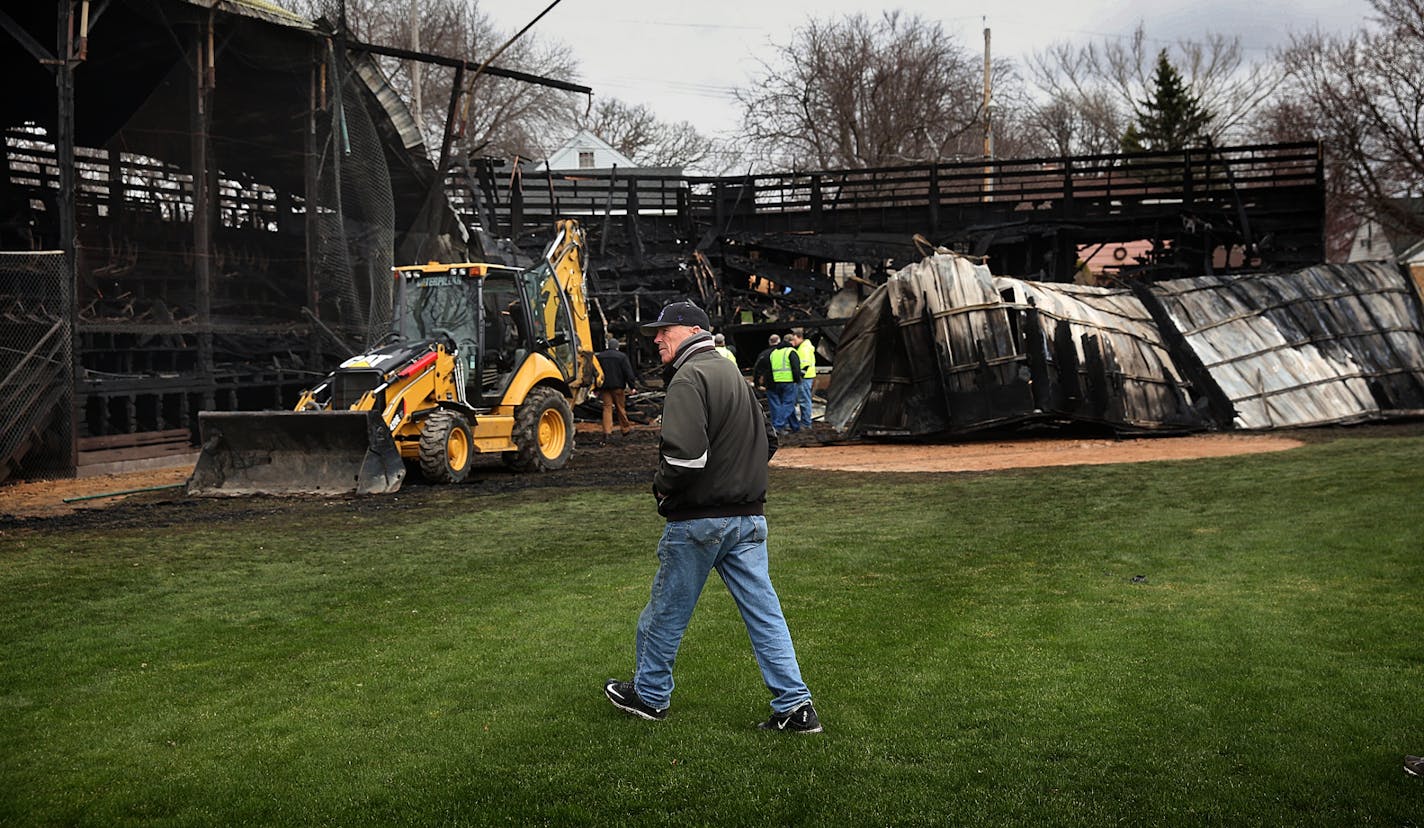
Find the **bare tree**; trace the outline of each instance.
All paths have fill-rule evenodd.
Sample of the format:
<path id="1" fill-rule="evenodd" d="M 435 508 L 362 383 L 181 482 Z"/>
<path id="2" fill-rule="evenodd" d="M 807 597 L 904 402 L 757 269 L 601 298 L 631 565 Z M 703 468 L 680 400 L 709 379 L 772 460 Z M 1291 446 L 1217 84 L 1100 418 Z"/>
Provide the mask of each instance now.
<path id="1" fill-rule="evenodd" d="M 582 122 L 582 126 L 595 134 L 625 156 L 635 159 L 642 149 L 654 140 L 657 122 L 656 116 L 646 106 L 629 104 L 617 98 L 603 98 L 592 106 Z"/>
<path id="2" fill-rule="evenodd" d="M 1327 261 L 1346 261 L 1359 220 L 1360 201 L 1351 191 L 1351 178 L 1340 153 L 1331 150 L 1324 119 L 1318 118 L 1316 107 L 1306 99 L 1296 84 L 1287 82 L 1273 101 L 1258 112 L 1250 139 L 1254 142 L 1271 143 L 1315 141 L 1325 144 L 1327 148 L 1324 159 L 1325 171 L 1325 248 Z"/>
<path id="3" fill-rule="evenodd" d="M 1424 196 L 1424 0 L 1369 0 L 1376 13 L 1372 26 L 1348 36 L 1329 36 L 1318 33 L 1295 38 L 1282 55 L 1298 110 L 1304 113 L 1303 123 L 1318 125 L 1318 136 L 1326 142 L 1328 156 L 1339 162 L 1335 190 L 1347 206 L 1361 216 L 1377 217 L 1399 230 L 1424 234 L 1424 218 L 1410 198 Z"/>
<path id="4" fill-rule="evenodd" d="M 660 120 L 648 107 L 640 104 L 630 104 L 616 98 L 606 98 L 594 105 L 581 124 L 623 154 L 645 166 L 654 167 L 692 167 L 708 158 L 714 150 L 714 141 L 700 133 L 687 121 L 671 123 Z"/>
<path id="5" fill-rule="evenodd" d="M 1119 151 L 1121 137 L 1126 129 L 1121 109 L 1107 96 L 1099 92 L 1089 94 L 1079 99 L 1055 98 L 1031 107 L 1024 120 L 1026 133 L 1044 147 L 1045 154 L 1060 156 L 1078 154 L 1105 154 Z"/>
<path id="6" fill-rule="evenodd" d="M 1029 60 L 1030 77 L 1044 97 L 1037 120 L 1049 140 L 1074 152 L 1095 153 L 1115 151 L 1138 109 L 1151 97 L 1161 50 L 1149 47 L 1143 23 L 1125 40 L 1108 39 L 1079 46 L 1060 41 Z M 1204 133 L 1218 144 L 1240 138 L 1249 131 L 1253 115 L 1274 93 L 1282 80 L 1275 62 L 1246 63 L 1238 38 L 1212 33 L 1199 41 L 1179 40 L 1167 51 L 1172 64 L 1181 74 L 1193 96 L 1212 117 Z"/>
<path id="7" fill-rule="evenodd" d="M 511 157 L 544 158 L 567 136 L 583 109 L 583 99 L 575 94 L 511 79 L 482 76 L 473 84 L 473 96 L 468 101 L 469 114 L 465 145 L 470 151 Z M 501 56 L 501 64 L 509 68 L 568 81 L 578 77 L 578 64 L 564 44 L 547 44 L 536 39 L 526 43 L 522 38 Z M 483 36 L 472 28 L 467 34 L 469 44 L 466 54 L 482 56 L 501 45 L 505 35 Z"/>
<path id="8" fill-rule="evenodd" d="M 478 65 L 504 43 L 511 34 L 499 30 L 479 8 L 476 0 L 402 0 L 396 3 L 379 0 L 297 0 L 289 0 L 294 10 L 336 23 L 343 4 L 348 34 L 361 41 L 406 48 L 418 42 L 421 51 L 471 62 L 468 79 Z M 575 94 L 525 82 L 485 75 L 472 83 L 473 96 L 460 106 L 469 118 L 461 144 L 473 154 L 541 159 L 567 135 L 582 111 L 583 98 Z M 417 119 L 429 147 L 436 151 L 443 140 L 455 69 L 427 64 L 414 71 L 415 62 L 383 57 L 379 60 L 394 86 L 410 104 L 421 101 Z M 576 80 L 580 69 L 566 44 L 545 42 L 532 32 L 519 39 L 500 56 L 499 66 L 565 80 Z"/>
<path id="9" fill-rule="evenodd" d="M 1079 48 L 1064 40 L 1031 57 L 1028 64 L 1033 81 L 1046 99 L 1036 108 L 1030 123 L 1059 154 L 1099 154 L 1119 151 L 1121 138 L 1130 122 L 1133 98 L 1124 96 L 1110 80 L 1102 45 L 1093 43 Z"/>
<path id="10" fill-rule="evenodd" d="M 788 43 L 774 46 L 771 58 L 763 62 L 751 83 L 736 92 L 743 109 L 744 132 L 762 162 L 795 167 L 870 167 L 981 156 L 982 63 L 964 45 L 924 18 L 892 11 L 874 19 L 861 14 L 825 21 L 812 20 L 795 31 Z"/>

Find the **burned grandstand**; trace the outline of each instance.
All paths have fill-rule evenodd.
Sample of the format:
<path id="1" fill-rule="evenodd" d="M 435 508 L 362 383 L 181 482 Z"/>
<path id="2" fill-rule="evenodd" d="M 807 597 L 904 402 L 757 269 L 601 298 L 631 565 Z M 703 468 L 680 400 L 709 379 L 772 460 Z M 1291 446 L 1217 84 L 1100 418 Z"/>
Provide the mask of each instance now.
<path id="1" fill-rule="evenodd" d="M 426 146 L 372 55 L 401 51 L 348 41 L 331 27 L 242 0 L 114 0 L 97 4 L 82 30 L 77 4 L 32 4 L 0 14 L 10 90 L 4 108 L 5 164 L 0 185 L 0 475 L 73 473 L 77 465 L 189 447 L 199 411 L 283 408 L 335 362 L 384 335 L 390 323 L 389 276 L 393 264 L 485 257 L 517 260 L 542 247 L 555 218 L 577 217 L 589 231 L 594 336 L 624 335 L 673 296 L 702 302 L 742 354 L 755 354 L 769 333 L 796 324 L 817 330 L 824 354 L 833 358 L 848 317 L 896 272 L 922 259 L 915 237 L 984 261 L 993 274 L 1032 281 L 1130 284 L 1199 278 L 1229 283 L 1237 273 L 1295 272 L 1323 262 L 1324 160 L 1316 143 L 1210 147 L 1186 151 L 709 177 L 610 169 L 562 173 L 497 159 L 463 157 L 448 126 L 442 146 Z M 1191 376 L 1174 376 L 1154 393 L 1188 399 L 1167 424 L 1192 425 Z M 401 52 L 461 74 L 470 66 L 462 60 Z M 528 81 L 588 91 L 557 80 L 522 76 Z M 634 348 L 633 359 L 651 367 L 652 355 Z M 1163 295 L 1163 311 L 1186 301 Z M 1005 335 L 1032 336 L 1032 324 Z"/>

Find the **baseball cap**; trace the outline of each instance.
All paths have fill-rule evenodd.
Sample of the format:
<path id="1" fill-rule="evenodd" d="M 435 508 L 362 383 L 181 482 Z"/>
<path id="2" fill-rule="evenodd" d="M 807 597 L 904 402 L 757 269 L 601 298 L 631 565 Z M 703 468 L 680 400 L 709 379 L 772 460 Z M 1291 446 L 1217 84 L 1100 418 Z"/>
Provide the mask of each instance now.
<path id="1" fill-rule="evenodd" d="M 658 328 L 673 326 L 696 326 L 708 331 L 711 327 L 709 318 L 705 312 L 690 301 L 672 302 L 664 307 L 655 321 L 643 324 L 640 330 L 646 335 L 653 335 Z"/>

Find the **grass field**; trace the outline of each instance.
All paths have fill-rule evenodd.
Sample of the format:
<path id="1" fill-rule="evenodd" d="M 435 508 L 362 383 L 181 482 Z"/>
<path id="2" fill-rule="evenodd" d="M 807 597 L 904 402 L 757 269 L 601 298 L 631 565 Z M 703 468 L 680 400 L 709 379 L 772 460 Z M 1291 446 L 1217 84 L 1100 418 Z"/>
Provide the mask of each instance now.
<path id="1" fill-rule="evenodd" d="M 621 716 L 600 695 L 601 679 L 629 674 L 634 620 L 647 596 L 659 523 L 642 489 L 474 496 L 458 487 L 420 489 L 420 505 L 392 511 L 361 500 L 295 504 L 274 514 L 185 526 L 181 504 L 155 513 L 179 523 L 148 531 L 10 531 L 0 542 L 0 823 L 21 825 L 590 824 L 760 825 L 1417 825 L 1424 821 L 1424 782 L 1401 773 L 1402 754 L 1424 752 L 1424 508 L 1424 437 L 1346 437 L 1279 454 L 1219 460 L 962 475 L 882 476 L 776 471 L 770 508 L 773 571 L 826 732 L 814 737 L 756 732 L 767 699 L 734 607 L 720 583 L 711 581 L 680 653 L 672 714 L 661 724 Z"/>

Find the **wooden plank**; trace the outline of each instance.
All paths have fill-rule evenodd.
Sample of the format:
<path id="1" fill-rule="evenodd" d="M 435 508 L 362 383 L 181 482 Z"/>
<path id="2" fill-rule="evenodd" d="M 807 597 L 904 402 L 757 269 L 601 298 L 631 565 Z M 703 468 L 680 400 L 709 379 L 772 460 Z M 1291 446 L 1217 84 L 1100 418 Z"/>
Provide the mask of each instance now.
<path id="1" fill-rule="evenodd" d="M 154 445 L 166 443 L 181 442 L 186 445 L 191 436 L 187 429 L 170 429 L 168 430 L 142 432 L 79 438 L 78 443 L 79 451 L 96 451 L 100 450 Z"/>
<path id="2" fill-rule="evenodd" d="M 186 443 L 180 444 L 168 444 L 97 451 L 80 451 L 77 464 L 82 468 L 101 464 L 114 463 L 191 454 L 196 450 Z"/>

